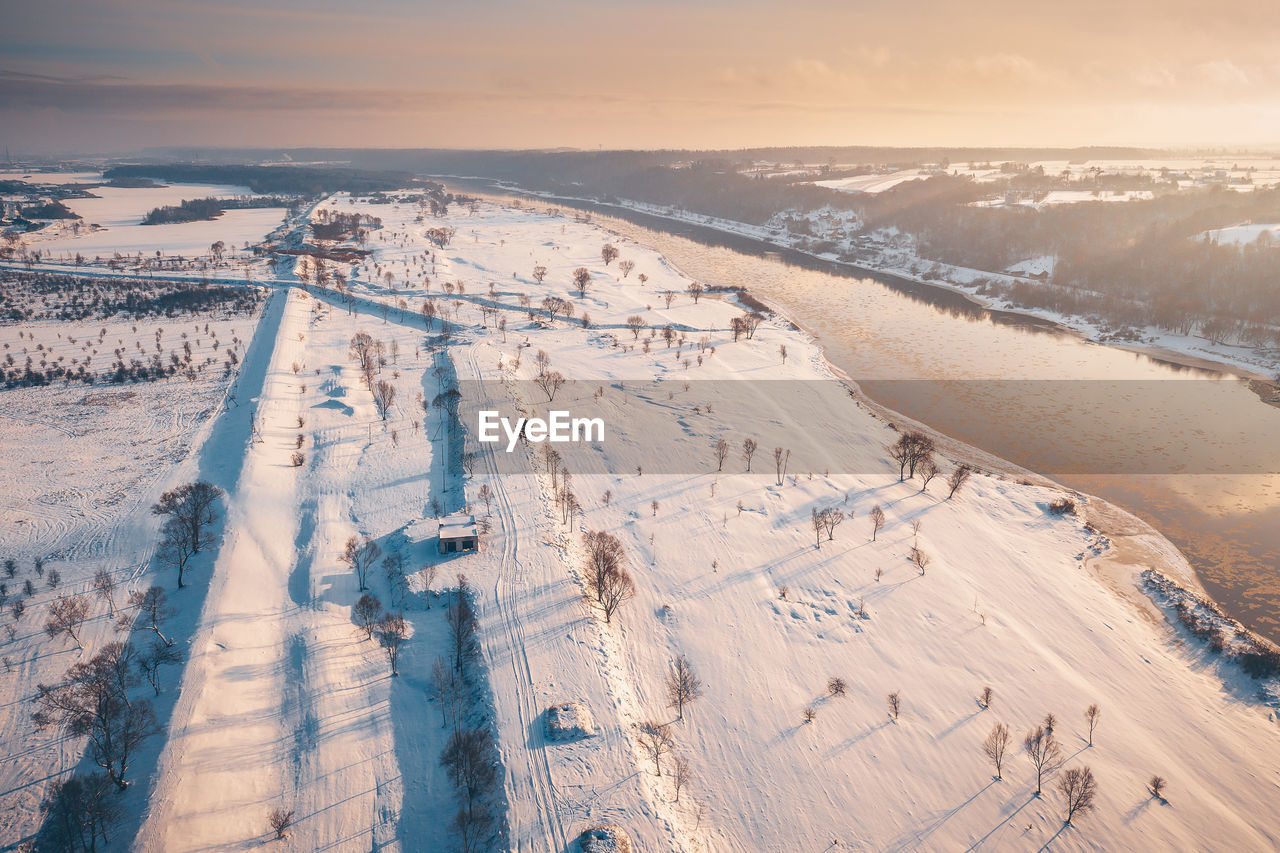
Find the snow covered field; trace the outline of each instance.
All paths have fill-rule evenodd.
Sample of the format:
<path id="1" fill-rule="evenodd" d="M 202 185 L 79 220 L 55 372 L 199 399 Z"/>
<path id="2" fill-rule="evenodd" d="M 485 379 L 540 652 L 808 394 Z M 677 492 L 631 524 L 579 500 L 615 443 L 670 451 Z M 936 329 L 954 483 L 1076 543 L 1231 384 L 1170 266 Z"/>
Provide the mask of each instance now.
<path id="1" fill-rule="evenodd" d="M 876 193 L 885 191 L 907 181 L 923 179 L 929 176 L 927 171 L 919 169 L 908 169 L 885 174 L 865 175 L 831 180 L 815 181 L 816 185 L 845 192 L 870 193 Z"/>
<path id="2" fill-rule="evenodd" d="M 195 378 L 119 385 L 60 385 L 0 390 L 0 480 L 4 485 L 0 509 L 0 558 L 16 560 L 17 576 L 4 581 L 8 603 L 3 620 L 17 630 L 0 638 L 0 652 L 7 664 L 1 678 L 8 699 L 0 709 L 0 727 L 6 759 L 0 766 L 0 836 L 11 842 L 29 836 L 38 825 L 38 807 L 48 782 L 79 764 L 84 742 L 53 731 L 35 732 L 30 699 L 38 683 L 53 683 L 77 657 L 71 642 L 46 638 L 42 629 L 49 604 L 60 594 L 87 593 L 94 606 L 81 639 L 90 650 L 116 638 L 107 603 L 92 596 L 94 573 L 105 568 L 117 582 L 116 604 L 123 604 L 129 591 L 153 583 L 148 565 L 156 538 L 149 507 L 185 466 L 202 442 L 231 382 L 222 365 L 227 347 L 241 353 L 254 328 L 254 315 L 223 319 L 188 314 L 182 319 L 64 323 L 46 321 L 0 326 L 0 343 L 22 363 L 24 348 L 39 359 L 92 357 L 97 368 L 106 369 L 117 347 L 130 354 L 155 348 L 157 329 L 166 345 L 181 350 L 183 333 L 190 340 L 197 365 L 212 357 L 214 366 Z M 37 590 L 25 599 L 25 613 L 17 619 L 11 606 L 29 579 Z M 43 578 L 32 571 L 36 557 L 45 561 Z M 48 581 L 54 571 L 62 577 L 55 590 Z"/>
<path id="3" fill-rule="evenodd" d="M 1236 245 L 1253 244 L 1265 233 L 1273 243 L 1280 239 L 1280 224 L 1266 223 L 1249 223 L 1205 232 L 1205 237 L 1213 242 Z"/>
<path id="4" fill-rule="evenodd" d="M 585 510 L 566 535 L 549 504 L 544 472 L 473 479 L 498 493 L 499 531 L 471 574 L 492 586 L 502 615 L 484 607 L 488 653 L 499 660 L 518 651 L 531 678 L 507 682 L 500 662 L 492 667 L 515 839 L 537 839 L 545 826 L 615 822 L 657 848 L 772 849 L 838 840 L 851 849 L 1035 846 L 1147 849 L 1158 847 L 1273 844 L 1277 827 L 1251 817 L 1275 806 L 1278 793 L 1265 756 L 1274 753 L 1277 734 L 1246 679 L 1212 665 L 1180 639 L 1136 592 L 1132 572 L 1094 558 L 1107 544 L 1073 521 L 1045 514 L 1052 492 L 985 477 L 948 503 L 890 475 L 826 477 L 805 471 L 779 488 L 772 475 L 714 474 L 708 449 L 707 473 L 657 476 L 608 471 L 608 460 L 574 473 Z M 465 337 L 454 347 L 461 377 L 499 379 L 525 338 L 571 380 L 566 405 L 576 406 L 603 382 L 602 405 L 624 415 L 609 384 L 626 379 L 832 378 L 812 343 L 787 327 L 767 323 L 752 341 L 728 342 L 727 321 L 738 308 L 717 299 L 679 297 L 668 309 L 655 297 L 666 289 L 682 293 L 688 282 L 651 251 L 618 243 L 636 269 L 626 278 L 600 262 L 599 246 L 610 237 L 589 225 L 486 207 L 476 216 L 454 215 L 455 242 L 437 253 L 432 288 L 461 279 L 470 295 L 492 283 L 497 295 L 458 296 Z M 1062 833 L 1053 793 L 1031 798 L 1025 760 L 1015 755 L 1002 782 L 993 783 L 978 746 L 996 717 L 1020 733 L 1051 710 L 1074 763 L 1091 764 L 1105 790 L 1097 813 Z M 707 682 L 707 694 L 676 728 L 677 751 L 692 760 L 695 780 L 676 805 L 668 778 L 618 786 L 614 731 L 631 732 L 647 718 L 671 719 L 661 691 L 666 668 L 677 654 L 687 654 Z M 571 699 L 588 705 L 605 738 L 546 748 L 549 774 L 530 789 L 611 791 L 572 810 L 532 808 L 523 766 L 524 737 L 510 706 L 538 709 Z M 573 533 L 590 527 L 622 534 L 638 581 L 638 597 L 608 629 L 588 620 L 573 581 L 580 550 Z M 839 435 L 864 453 L 872 470 L 892 435 L 830 381 L 831 393 L 808 410 L 798 433 Z M 686 368 L 663 347 L 625 352 L 624 319 L 632 313 L 708 333 L 718 350 L 699 368 Z M 592 327 L 529 324 L 513 305 L 520 293 L 562 296 L 592 315 Z M 833 542 L 814 548 L 808 510 L 832 504 L 855 512 Z M 1152 772 L 1185 780 L 1186 796 L 1167 808 L 1147 796 L 1142 784 Z M 1100 702 L 1114 731 L 1091 749 L 1081 739 L 1083 708 Z M 1260 739 L 1255 766 L 1220 767 L 1217 757 L 1236 739 Z M 471 303 L 505 304 L 508 343 L 481 328 Z M 691 440 L 745 437 L 750 426 L 709 418 L 692 429 Z M 906 560 L 915 519 L 923 521 L 918 539 L 937 561 L 923 577 Z M 891 522 L 871 545 L 866 517 L 873 502 L 886 506 Z M 384 268 L 423 251 L 407 241 L 375 256 Z M 586 265 L 597 284 L 583 298 L 570 291 L 570 272 Z M 519 559 L 525 592 L 511 600 L 506 573 L 511 559 Z M 899 689 L 908 712 L 888 723 L 884 696 Z M 759 418 L 790 424 L 799 419 L 761 399 Z M 852 685 L 846 697 L 824 698 L 826 680 L 836 674 Z M 994 708 L 983 711 L 974 698 L 985 683 L 997 691 Z M 545 286 L 529 278 L 535 264 L 548 267 Z M 397 298 L 423 298 L 421 287 L 400 287 Z M 810 725 L 799 714 L 809 704 L 819 712 Z M 401 230 L 383 209 L 389 237 Z M 518 375 L 534 375 L 526 353 Z M 513 640 L 509 607 L 522 627 Z"/>
<path id="5" fill-rule="evenodd" d="M 744 309 L 724 294 L 687 295 L 690 281 L 654 252 L 586 223 L 488 204 L 421 220 L 415 204 L 365 205 L 337 195 L 329 206 L 382 217 L 366 262 L 344 266 L 354 299 L 293 289 L 273 297 L 245 354 L 236 396 L 167 478 L 203 476 L 227 491 L 220 544 L 194 578 L 187 664 L 144 782 L 133 786 L 120 850 L 242 850 L 267 841 L 266 811 L 278 806 L 297 810 L 286 850 L 452 849 L 445 827 L 456 805 L 438 756 L 445 740 L 428 674 L 446 639 L 443 611 L 426 592 L 427 566 L 437 566 L 436 591 L 464 571 L 476 588 L 487 682 L 503 771 L 509 848 L 560 853 L 588 826 L 617 824 L 644 850 L 1273 849 L 1280 841 L 1275 715 L 1249 680 L 1171 626 L 1138 587 L 1142 568 L 1075 517 L 1046 511 L 1061 492 L 980 473 L 949 501 L 940 482 L 900 481 L 884 449 L 898 434 L 840 385 L 815 342 L 776 316 L 736 342 L 729 325 Z M 582 446 L 572 457 L 578 512 L 562 517 L 541 449 L 477 444 L 469 474 L 453 465 L 434 398 L 454 375 L 476 405 L 545 413 L 551 405 L 532 385 L 539 350 L 567 380 L 554 405 L 623 425 L 643 405 L 674 421 L 677 445 Z M 398 680 L 389 677 L 386 656 L 351 621 L 359 584 L 337 557 L 350 535 L 365 534 L 406 559 L 411 585 L 403 606 L 413 628 Z M 1099 782 L 1097 809 L 1065 827 L 1052 781 L 1038 798 L 1020 739 L 1052 712 L 1067 768 L 1091 767 Z M 582 532 L 604 530 L 621 538 L 637 593 L 607 624 L 584 592 Z M 435 555 L 433 504 L 456 511 L 465 500 L 492 527 L 478 554 Z M 397 390 L 385 422 L 359 377 L 348 343 L 362 330 L 385 343 L 380 376 Z M 710 409 L 692 388 L 695 381 L 802 387 L 805 399 L 746 390 L 742 409 Z M 679 721 L 663 690 L 670 665 L 684 654 L 706 686 Z M 546 710 L 572 701 L 588 710 L 596 734 L 566 741 L 546 736 Z M 780 484 L 766 445 L 747 474 L 742 440 L 780 431 L 796 454 Z M 670 722 L 675 743 L 658 776 L 636 737 L 645 721 Z M 155 525 L 144 513 L 107 525 L 140 566 Z M 13 680 L 5 737 L 26 737 L 31 682 Z M 996 720 L 1014 733 L 999 781 L 980 747 Z M 815 542 L 810 512 L 834 507 L 849 515 L 830 540 Z M 659 474 L 632 470 L 636 452 L 657 468 L 684 449 L 699 463 Z M 835 446 L 858 463 L 830 473 L 808 448 Z M 12 832 L 29 832 L 39 785 L 19 774 L 26 814 Z M 429 331 L 420 308 L 429 301 L 452 326 L 442 352 L 439 319 Z M 94 454 L 108 459 L 140 454 L 119 435 Z M 545 297 L 573 302 L 573 317 L 548 318 Z M 626 384 L 658 381 L 668 396 L 628 394 Z M 1102 720 L 1089 746 L 1083 710 L 1099 704 Z M 690 780 L 676 796 L 675 755 L 689 762 Z M 1169 779 L 1163 802 L 1144 788 L 1152 773 Z M 33 452 L 23 451 L 21 477 L 40 483 Z M 34 513 L 35 485 L 6 512 Z M 723 437 L 733 447 L 719 473 L 711 449 Z M 455 228 L 446 247 L 433 246 L 425 230 Z M 872 541 L 871 507 L 880 505 L 887 519 Z M 1171 553 L 1164 572 L 1186 578 L 1187 566 Z M 908 560 L 913 546 L 932 558 L 924 571 Z M 572 285 L 578 267 L 592 278 L 584 295 Z M 371 585 L 384 600 L 392 594 L 379 570 Z M 3 446 L 27 447 L 21 423 Z M 622 253 L 609 265 L 600 256 L 606 241 Z M 898 693 L 902 711 L 890 718 L 888 694 Z M 847 682 L 843 695 L 827 690 L 833 676 Z M 66 767 L 77 744 L 61 742 Z M 652 336 L 669 324 L 677 341 Z"/>
<path id="6" fill-rule="evenodd" d="M 167 256 L 194 257 L 207 254 L 213 242 L 222 241 L 232 250 L 260 241 L 283 222 L 286 212 L 284 208 L 233 209 L 225 211 L 214 220 L 143 226 L 141 221 L 152 208 L 177 205 L 184 200 L 252 195 L 248 187 L 202 184 L 168 184 L 151 187 L 122 187 L 98 186 L 90 190 L 96 198 L 70 199 L 64 203 L 82 220 L 58 220 L 37 231 L 25 233 L 22 239 L 31 250 L 40 250 L 50 261 L 65 260 L 80 254 L 90 260 L 100 257 L 105 260 L 116 254 L 153 256 L 157 250 Z M 13 173 L 12 177 L 35 184 L 45 183 L 98 182 L 102 176 L 92 173 Z"/>

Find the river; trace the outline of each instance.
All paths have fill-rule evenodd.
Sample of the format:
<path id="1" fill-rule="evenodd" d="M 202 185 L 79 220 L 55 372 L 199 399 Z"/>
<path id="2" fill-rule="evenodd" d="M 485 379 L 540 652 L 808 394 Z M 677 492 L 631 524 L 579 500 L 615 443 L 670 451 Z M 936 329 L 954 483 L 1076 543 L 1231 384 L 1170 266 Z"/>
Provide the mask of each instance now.
<path id="1" fill-rule="evenodd" d="M 819 339 L 831 363 L 848 375 L 877 403 L 1071 488 L 1100 497 L 1139 516 L 1169 538 L 1189 560 L 1206 591 L 1233 617 L 1270 639 L 1280 641 L 1280 409 L 1265 404 L 1245 381 L 1225 371 L 1187 366 L 1116 347 L 1093 343 L 1054 324 L 1015 313 L 988 310 L 955 291 L 855 269 L 703 227 L 588 203 L 562 203 L 591 210 L 597 222 L 634 241 L 655 248 L 687 274 L 711 286 L 741 286 L 772 303 Z"/>

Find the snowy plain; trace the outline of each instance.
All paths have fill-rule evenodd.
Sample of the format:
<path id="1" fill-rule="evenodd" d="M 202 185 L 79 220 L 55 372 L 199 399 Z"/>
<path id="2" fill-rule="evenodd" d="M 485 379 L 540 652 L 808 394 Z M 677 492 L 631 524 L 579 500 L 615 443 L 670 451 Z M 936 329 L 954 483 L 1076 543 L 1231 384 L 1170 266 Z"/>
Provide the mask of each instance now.
<path id="1" fill-rule="evenodd" d="M 228 491 L 222 540 L 196 577 L 187 662 L 148 779 L 128 794 L 134 832 L 116 846 L 140 850 L 248 849 L 266 841 L 266 810 L 284 803 L 299 816 L 284 850 L 447 849 L 451 792 L 437 762 L 444 734 L 425 682 L 443 638 L 443 610 L 425 588 L 425 565 L 438 565 L 437 592 L 464 570 L 478 591 L 482 643 L 503 770 L 510 849 L 561 852 L 588 826 L 618 824 L 645 850 L 1272 849 L 1280 842 L 1280 732 L 1254 684 L 1172 627 L 1138 587 L 1139 566 L 1076 518 L 1046 512 L 1061 491 L 982 472 L 950 501 L 935 484 L 901 483 L 883 448 L 897 435 L 836 378 L 817 343 L 776 315 L 736 342 L 728 324 L 745 310 L 727 294 L 686 295 L 690 281 L 656 253 L 586 222 L 488 203 L 434 220 L 409 203 L 373 206 L 339 195 L 328 206 L 382 217 L 366 262 L 345 267 L 355 299 L 282 287 L 263 311 L 230 400 L 217 406 L 165 464 L 112 437 L 94 456 L 133 452 L 155 483 L 127 488 L 136 508 L 128 521 L 103 521 L 129 553 L 119 559 L 143 574 L 156 523 L 144 511 L 159 485 L 202 475 Z M 570 380 L 554 402 L 619 423 L 628 418 L 626 382 L 666 383 L 681 443 L 706 466 L 662 475 L 621 469 L 608 442 L 573 471 L 582 511 L 562 524 L 540 452 L 482 446 L 471 476 L 451 467 L 430 402 L 448 371 L 503 405 L 545 412 L 550 402 L 528 391 L 538 349 Z M 400 679 L 390 679 L 382 652 L 354 634 L 350 611 L 358 585 L 336 560 L 344 539 L 366 532 L 415 568 L 406 612 L 414 626 Z M 1056 789 L 1037 797 L 1019 740 L 1051 711 L 1070 766 L 1090 765 L 1100 781 L 1098 809 L 1064 828 Z M 662 689 L 669 665 L 684 653 L 707 687 L 672 729 L 693 778 L 677 799 L 670 775 L 656 775 L 634 738 L 641 722 L 675 720 Z M 583 594 L 581 532 L 606 529 L 623 539 L 638 594 L 607 625 Z M 804 382 L 815 396 L 799 411 L 761 393 L 747 411 L 706 411 L 685 380 Z M 463 499 L 493 526 L 479 553 L 444 560 L 434 553 L 432 499 L 454 510 Z M 396 404 L 384 424 L 347 351 L 354 332 L 365 331 L 395 347 L 381 375 L 397 387 Z M 758 423 L 789 432 L 796 459 L 780 485 L 764 447 L 749 474 L 739 449 Z M 568 701 L 590 709 L 596 736 L 560 743 L 545 737 L 545 711 Z M 1002 781 L 995 780 L 979 746 L 996 719 L 1014 730 Z M 829 473 L 804 448 L 839 445 L 861 461 L 856 471 Z M 441 353 L 419 310 L 429 300 L 447 314 L 456 334 Z M 816 545 L 809 512 L 834 506 L 854 516 Z M 28 738 L 21 694 L 3 728 L 10 745 Z M 546 295 L 573 301 L 576 317 L 549 320 L 537 306 Z M 29 455 L 5 461 L 5 479 L 41 480 Z M 1104 715 L 1091 747 L 1085 739 L 1084 707 L 1098 702 Z M 41 780 L 21 776 L 28 832 Z M 432 246 L 423 231 L 446 224 L 457 230 L 447 247 Z M 1170 779 L 1166 802 L 1144 790 L 1152 772 Z M 721 436 L 735 448 L 719 473 L 710 450 Z M 914 544 L 934 557 L 924 574 L 906 559 Z M 649 334 L 669 324 L 688 339 L 677 347 Z M 871 506 L 882 506 L 888 521 L 871 542 Z M 140 388 L 190 396 L 185 380 Z M 578 266 L 594 280 L 584 296 L 570 284 Z M 42 504 L 34 485 L 9 513 Z M 78 511 L 55 498 L 56 526 Z M 888 692 L 900 691 L 902 714 L 889 718 Z M 60 743 L 62 768 L 74 762 L 76 743 Z M 1190 574 L 1169 547 L 1167 573 Z M 621 261 L 602 262 L 604 242 L 620 248 Z M 847 680 L 845 695 L 827 693 L 830 676 Z M 624 323 L 634 314 L 649 327 L 636 337 Z M 47 551 L 51 532 L 21 547 Z M 995 690 L 990 709 L 977 702 L 984 685 Z M 482 484 L 496 495 L 489 510 L 478 499 Z M 305 462 L 289 461 L 301 433 Z M 19 430 L 3 446 L 24 446 Z"/>

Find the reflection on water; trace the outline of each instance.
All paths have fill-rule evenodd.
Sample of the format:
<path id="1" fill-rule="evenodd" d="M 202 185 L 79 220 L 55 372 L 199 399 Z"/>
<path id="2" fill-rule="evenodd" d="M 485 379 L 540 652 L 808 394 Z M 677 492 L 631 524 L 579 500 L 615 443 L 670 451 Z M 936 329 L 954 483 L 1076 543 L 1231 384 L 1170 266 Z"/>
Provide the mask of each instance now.
<path id="1" fill-rule="evenodd" d="M 1140 354 L 1094 344 L 1015 314 L 986 311 L 959 294 L 886 277 L 863 277 L 844 268 L 702 229 L 626 214 L 627 220 L 609 217 L 607 227 L 660 251 L 687 274 L 711 285 L 741 286 L 778 304 L 790 317 L 819 337 L 830 360 L 879 402 L 950 435 L 1122 506 L 1152 523 L 1185 553 L 1207 589 L 1232 615 L 1271 638 L 1280 640 L 1280 471 L 1274 459 L 1280 447 L 1280 410 L 1263 404 L 1244 382 L 1213 372 L 1170 364 Z M 1136 465 L 1130 460 L 1136 447 L 1155 453 L 1162 463 Z M 1077 382 L 906 382 L 900 380 L 1073 380 Z M 1071 389 L 1080 379 L 1096 382 L 1106 392 Z M 1180 379 L 1167 394 L 1158 385 Z"/>

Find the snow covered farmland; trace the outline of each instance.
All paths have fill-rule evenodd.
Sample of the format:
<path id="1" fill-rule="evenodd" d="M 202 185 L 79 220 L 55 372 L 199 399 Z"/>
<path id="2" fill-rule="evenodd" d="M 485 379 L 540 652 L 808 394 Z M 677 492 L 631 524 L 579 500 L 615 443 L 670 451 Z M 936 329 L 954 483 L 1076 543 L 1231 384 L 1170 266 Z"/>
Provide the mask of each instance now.
<path id="1" fill-rule="evenodd" d="M 735 334 L 746 310 L 732 294 L 702 292 L 657 254 L 583 221 L 482 203 L 433 218 L 411 202 L 371 205 L 338 195 L 327 206 L 381 217 L 364 262 L 330 265 L 344 292 L 294 288 L 272 297 L 244 360 L 236 398 L 170 482 L 201 475 L 227 491 L 220 542 L 183 593 L 203 604 L 191 623 L 180 687 L 151 759 L 128 795 L 123 835 L 138 850 L 245 849 L 269 839 L 268 811 L 292 810 L 287 850 L 449 849 L 456 794 L 438 759 L 447 738 L 431 670 L 449 640 L 442 602 L 464 571 L 474 588 L 482 653 L 471 724 L 494 730 L 502 776 L 490 846 L 560 853 L 589 827 L 618 826 L 643 850 L 926 849 L 1265 849 L 1276 845 L 1278 732 L 1253 682 L 1173 628 L 1138 589 L 1139 570 L 1073 514 L 1048 511 L 1061 492 L 979 472 L 948 501 L 942 479 L 901 481 L 884 448 L 900 435 L 840 385 L 814 342 L 776 315 Z M 542 445 L 468 444 L 471 455 L 455 455 L 447 391 L 464 388 L 473 406 L 545 414 L 553 401 L 538 373 L 562 375 L 553 403 L 623 428 L 641 405 L 675 423 L 671 446 L 607 441 L 575 448 L 570 489 Z M 411 630 L 394 679 L 385 653 L 355 625 L 361 583 L 339 558 L 352 535 L 403 559 L 403 585 L 379 565 L 367 584 L 384 602 L 402 607 Z M 636 590 L 607 620 L 587 590 L 586 530 L 616 536 Z M 479 553 L 442 559 L 434 550 L 435 516 L 467 505 L 488 528 Z M 1066 764 L 1038 796 L 1021 737 L 1049 715 Z M 1096 808 L 1065 827 L 1057 777 L 1088 766 L 1099 781 Z M 705 380 L 763 388 L 778 380 L 808 397 L 747 391 L 741 409 L 710 407 L 695 389 Z M 682 714 L 668 702 L 667 677 L 682 656 L 703 684 Z M 548 711 L 575 703 L 591 723 L 570 739 L 548 735 Z M 997 720 L 1013 731 L 999 780 L 981 747 Z M 9 743 L 23 737 L 30 683 L 12 690 Z M 779 477 L 770 440 L 749 455 L 743 442 L 781 431 L 792 454 Z M 365 384 L 351 343 L 362 332 L 382 345 Z M 120 533 L 140 551 L 155 537 L 145 513 Z M 814 512 L 840 510 L 830 535 L 814 528 Z M 818 449 L 835 447 L 852 461 L 830 470 Z M 1090 746 L 1084 709 L 1095 702 L 1102 714 Z M 1161 800 L 1146 789 L 1153 773 L 1170 780 Z M 48 780 L 25 779 L 28 804 Z M 1165 572 L 1187 575 L 1174 554 Z M 632 393 L 645 382 L 668 393 Z"/>
<path id="2" fill-rule="evenodd" d="M 14 842 L 31 836 L 39 824 L 39 806 L 49 781 L 76 767 L 85 748 L 83 739 L 65 737 L 56 730 L 36 732 L 31 720 L 36 684 L 54 682 L 79 656 L 70 640 L 46 638 L 42 628 L 57 597 L 86 594 L 93 606 L 79 639 L 91 651 L 117 638 L 110 615 L 117 605 L 124 612 L 129 590 L 143 588 L 154 580 L 148 568 L 155 541 L 149 507 L 177 478 L 192 469 L 194 456 L 222 411 L 233 376 L 225 367 L 229 351 L 244 356 L 257 319 L 256 312 L 226 317 L 192 313 L 160 320 L 36 321 L 0 326 L 4 357 L 14 356 L 20 366 L 30 354 L 35 364 L 92 360 L 96 368 L 107 370 L 119 350 L 128 361 L 145 349 L 148 358 L 160 341 L 165 357 L 191 344 L 193 377 L 121 384 L 66 384 L 0 389 L 0 440 L 4 493 L 0 508 L 0 558 L 14 561 L 16 573 L 0 580 L 5 600 L 4 683 L 7 697 L 0 714 L 6 757 L 0 772 L 5 793 L 0 803 L 0 835 Z M 115 605 L 93 595 L 93 580 L 103 570 L 116 584 Z M 165 687 L 176 686 L 170 666 Z"/>

